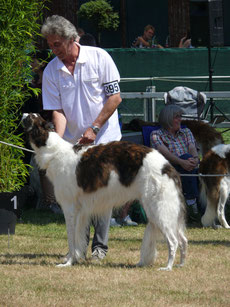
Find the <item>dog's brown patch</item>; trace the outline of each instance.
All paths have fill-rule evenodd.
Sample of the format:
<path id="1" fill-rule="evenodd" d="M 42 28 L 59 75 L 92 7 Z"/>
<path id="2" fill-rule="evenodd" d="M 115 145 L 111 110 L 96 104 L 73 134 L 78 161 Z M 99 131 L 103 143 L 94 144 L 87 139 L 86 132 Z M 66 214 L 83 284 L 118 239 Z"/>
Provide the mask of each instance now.
<path id="1" fill-rule="evenodd" d="M 176 188 L 177 188 L 179 197 L 180 199 L 181 205 L 180 210 L 181 208 L 180 214 L 180 218 L 184 219 L 185 214 L 186 210 L 185 201 L 182 190 L 182 187 L 181 178 L 179 174 L 173 166 L 168 163 L 167 164 L 166 163 L 162 169 L 162 175 L 167 174 L 167 176 L 173 180 L 174 180 Z"/>
<path id="2" fill-rule="evenodd" d="M 219 175 L 228 173 L 230 161 L 230 154 L 228 153 L 225 159 L 222 158 L 218 155 L 212 151 L 210 150 L 204 157 L 201 162 L 200 164 L 199 171 L 201 174 L 217 174 Z M 209 193 L 210 197 L 215 198 L 219 195 L 220 186 L 220 182 L 223 177 L 222 176 L 210 177 L 207 176 L 202 179 L 205 183 L 206 187 L 209 189 Z"/>
<path id="3" fill-rule="evenodd" d="M 181 188 L 182 184 L 181 186 L 181 181 L 180 176 L 173 166 L 168 163 L 167 164 L 166 163 L 162 169 L 162 175 L 167 174 L 168 177 L 174 180 L 175 184 Z"/>
<path id="4" fill-rule="evenodd" d="M 182 120 L 181 123 L 182 125 L 186 125 L 186 127 L 190 129 L 194 137 L 197 142 L 201 147 L 202 154 L 203 156 L 214 146 L 219 144 L 224 143 L 223 137 L 222 137 L 221 133 L 217 131 L 214 127 L 211 126 L 207 123 L 201 121 L 191 120 Z"/>
<path id="5" fill-rule="evenodd" d="M 122 185 L 128 186 L 132 183 L 138 172 L 140 168 L 143 164 L 143 160 L 148 153 L 152 151 L 150 148 L 144 146 L 131 143 L 123 141 L 119 142 L 114 141 L 105 145 L 100 145 L 89 148 L 83 155 L 77 167 L 76 171 L 77 181 L 79 186 L 82 187 L 85 192 L 92 192 L 97 190 L 97 189 L 108 185 L 111 170 L 114 170 L 119 175 L 119 179 Z"/>

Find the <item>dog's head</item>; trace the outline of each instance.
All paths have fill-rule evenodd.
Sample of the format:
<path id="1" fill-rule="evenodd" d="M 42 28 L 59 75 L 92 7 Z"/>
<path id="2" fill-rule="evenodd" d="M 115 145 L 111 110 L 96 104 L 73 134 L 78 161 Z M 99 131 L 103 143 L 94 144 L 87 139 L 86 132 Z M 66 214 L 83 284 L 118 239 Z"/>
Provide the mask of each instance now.
<path id="1" fill-rule="evenodd" d="M 54 131 L 54 127 L 52 123 L 45 121 L 39 114 L 29 113 L 24 113 L 22 118 L 22 122 L 25 132 L 28 137 L 32 147 L 34 148 L 33 144 L 34 145 L 38 148 L 39 148 L 46 145 L 46 142 L 48 138 L 49 134 L 50 131 Z"/>

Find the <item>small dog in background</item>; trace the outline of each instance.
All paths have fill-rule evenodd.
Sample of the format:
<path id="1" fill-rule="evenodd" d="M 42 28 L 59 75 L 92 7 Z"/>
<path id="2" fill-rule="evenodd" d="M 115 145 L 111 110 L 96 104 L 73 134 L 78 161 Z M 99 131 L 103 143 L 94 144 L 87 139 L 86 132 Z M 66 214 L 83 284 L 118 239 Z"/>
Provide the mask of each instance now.
<path id="1" fill-rule="evenodd" d="M 200 197 L 200 201 L 204 204 L 206 204 L 206 210 L 204 214 L 201 219 L 202 225 L 205 227 L 211 226 L 215 228 L 217 227 L 215 223 L 217 217 L 221 225 L 225 228 L 230 228 L 230 227 L 225 217 L 225 205 L 229 195 L 230 191 L 230 145 L 220 144 L 221 145 L 214 146 L 203 158 L 200 164 L 199 172 L 202 174 L 212 174 L 217 176 L 209 177 L 200 177 L 201 186 Z M 219 176 L 217 175 L 227 175 L 225 176 Z"/>
<path id="2" fill-rule="evenodd" d="M 138 199 L 145 210 L 148 220 L 142 244 L 139 266 L 151 265 L 156 257 L 156 242 L 159 230 L 165 236 L 168 246 L 168 263 L 164 270 L 171 270 L 174 262 L 178 245 L 180 249 L 180 266 L 184 266 L 187 244 L 187 240 L 184 233 L 185 227 L 185 205 L 182 193 L 180 177 L 175 170 L 169 163 L 157 150 L 127 142 L 112 142 L 104 145 L 90 146 L 75 146 L 62 139 L 57 133 L 52 131 L 46 121 L 38 115 L 30 114 L 24 117 L 23 124 L 31 145 L 35 152 L 35 158 L 40 168 L 46 170 L 46 174 L 53 184 L 56 198 L 63 210 L 66 221 L 69 249 L 66 263 L 59 266 L 69 266 L 85 258 L 87 250 L 86 229 L 92 215 L 100 215 L 114 207 L 123 206 L 126 202 Z"/>

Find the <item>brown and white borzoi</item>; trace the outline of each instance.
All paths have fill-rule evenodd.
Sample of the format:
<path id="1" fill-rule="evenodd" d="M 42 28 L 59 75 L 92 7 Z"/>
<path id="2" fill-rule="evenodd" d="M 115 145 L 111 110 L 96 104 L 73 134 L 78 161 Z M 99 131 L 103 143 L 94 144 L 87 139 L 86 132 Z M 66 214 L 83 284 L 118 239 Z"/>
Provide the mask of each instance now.
<path id="1" fill-rule="evenodd" d="M 230 228 L 226 220 L 225 215 L 225 206 L 230 190 L 230 145 L 221 144 L 216 146 L 215 146 L 205 155 L 200 164 L 199 172 L 202 174 L 211 174 L 222 175 L 226 174 L 227 176 L 200 177 L 201 187 L 200 196 L 202 201 L 206 206 L 206 210 L 204 214 L 201 219 L 203 226 L 207 227 L 209 226 L 216 227 L 215 220 L 217 217 L 221 225 L 225 228 Z"/>
<path id="2" fill-rule="evenodd" d="M 213 147 L 216 145 L 224 143 L 223 137 L 222 137 L 221 133 L 207 123 L 200 120 L 182 120 L 181 123 L 183 125 L 190 129 L 195 139 L 197 144 L 198 150 L 201 153 L 202 157 Z"/>
<path id="3" fill-rule="evenodd" d="M 168 244 L 169 253 L 167 266 L 161 269 L 171 270 L 173 265 L 178 244 L 180 249 L 180 266 L 184 265 L 187 244 L 187 240 L 184 234 L 185 224 L 184 219 L 185 211 L 184 200 L 181 190 L 180 178 L 175 170 L 163 156 L 156 150 L 127 142 L 112 142 L 106 145 L 88 146 L 74 146 L 64 140 L 55 132 L 51 131 L 47 123 L 39 115 L 29 114 L 23 121 L 25 129 L 29 137 L 30 143 L 36 154 L 35 158 L 40 168 L 46 170 L 47 175 L 53 184 L 56 198 L 64 213 L 67 229 L 69 251 L 66 263 L 59 266 L 69 266 L 85 258 L 87 247 L 85 232 L 91 215 L 99 215 L 114 207 L 121 206 L 131 200 L 139 199 L 148 217 L 148 224 L 145 231 L 141 249 L 140 266 L 153 264 L 156 254 L 156 240 L 159 229 L 164 236 Z"/>

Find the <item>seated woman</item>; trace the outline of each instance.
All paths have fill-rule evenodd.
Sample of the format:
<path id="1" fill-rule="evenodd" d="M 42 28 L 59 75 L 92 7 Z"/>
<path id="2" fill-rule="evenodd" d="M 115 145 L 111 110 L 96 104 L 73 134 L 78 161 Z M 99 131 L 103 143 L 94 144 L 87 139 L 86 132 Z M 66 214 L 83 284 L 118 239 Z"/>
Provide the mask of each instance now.
<path id="1" fill-rule="evenodd" d="M 168 105 L 162 109 L 159 115 L 159 123 L 161 128 L 152 132 L 150 136 L 150 142 L 151 146 L 163 154 L 166 158 L 176 169 L 181 174 L 196 174 L 198 171 L 199 158 L 195 144 L 195 140 L 191 131 L 187 128 L 181 128 L 181 117 L 183 113 L 182 109 L 175 105 Z M 183 191 L 190 213 L 193 218 L 198 218 L 197 204 L 198 194 L 198 177 L 194 176 L 181 176 L 182 186 Z"/>

